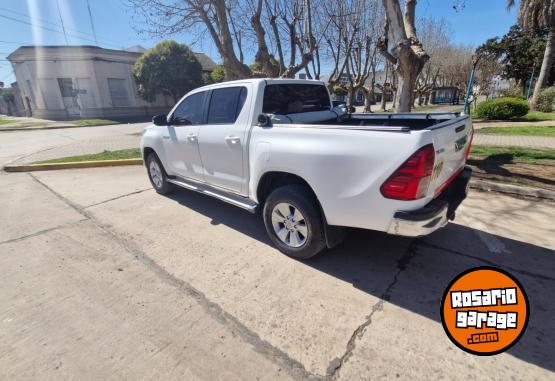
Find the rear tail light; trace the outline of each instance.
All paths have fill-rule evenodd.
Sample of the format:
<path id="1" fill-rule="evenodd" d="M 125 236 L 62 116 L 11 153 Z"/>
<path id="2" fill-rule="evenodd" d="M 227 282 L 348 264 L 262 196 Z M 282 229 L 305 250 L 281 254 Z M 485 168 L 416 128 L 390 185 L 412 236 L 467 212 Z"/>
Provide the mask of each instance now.
<path id="1" fill-rule="evenodd" d="M 470 138 L 468 142 L 468 143 L 465 154 L 465 160 L 468 160 L 470 156 L 471 147 L 473 139 L 474 132 L 474 128 L 472 127 L 471 126 Z"/>
<path id="2" fill-rule="evenodd" d="M 417 151 L 394 172 L 383 184 L 380 189 L 383 196 L 387 198 L 401 200 L 414 200 L 422 198 L 426 196 L 430 183 L 435 161 L 435 150 L 433 145 L 429 144 L 421 148 Z"/>

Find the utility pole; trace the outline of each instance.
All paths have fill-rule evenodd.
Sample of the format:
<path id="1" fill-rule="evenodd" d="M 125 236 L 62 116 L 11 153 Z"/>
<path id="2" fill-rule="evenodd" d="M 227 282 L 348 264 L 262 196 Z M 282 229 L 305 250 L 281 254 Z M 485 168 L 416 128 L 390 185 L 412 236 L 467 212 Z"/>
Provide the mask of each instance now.
<path id="1" fill-rule="evenodd" d="M 65 38 L 66 45 L 69 45 L 68 39 L 65 27 L 62 16 L 60 7 L 59 0 L 56 0 L 57 8 L 61 24 L 63 33 Z"/>
<path id="2" fill-rule="evenodd" d="M 90 0 L 86 0 L 87 4 L 88 11 L 91 27 L 94 37 L 95 43 L 98 47 L 98 43 L 97 36 L 94 24 L 92 13 L 90 5 Z"/>

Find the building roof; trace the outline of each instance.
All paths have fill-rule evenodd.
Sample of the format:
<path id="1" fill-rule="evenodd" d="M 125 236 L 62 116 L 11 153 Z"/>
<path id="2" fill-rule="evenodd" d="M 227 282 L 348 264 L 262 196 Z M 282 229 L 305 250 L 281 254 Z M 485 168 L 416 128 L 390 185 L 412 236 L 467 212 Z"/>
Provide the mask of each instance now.
<path id="1" fill-rule="evenodd" d="M 11 63 L 32 60 L 62 60 L 66 59 L 71 60 L 98 60 L 102 58 L 101 56 L 119 57 L 124 62 L 132 63 L 147 50 L 138 45 L 129 48 L 125 50 L 109 49 L 91 45 L 75 45 L 69 46 L 47 45 L 42 46 L 36 45 L 30 46 L 21 46 L 6 57 Z M 194 52 L 197 59 L 201 65 L 203 71 L 212 71 L 217 65 L 207 54 Z"/>
<path id="2" fill-rule="evenodd" d="M 213 71 L 216 67 L 217 66 L 215 62 L 209 57 L 206 55 L 207 54 L 194 52 L 195 55 L 197 59 L 201 65 L 204 71 Z"/>

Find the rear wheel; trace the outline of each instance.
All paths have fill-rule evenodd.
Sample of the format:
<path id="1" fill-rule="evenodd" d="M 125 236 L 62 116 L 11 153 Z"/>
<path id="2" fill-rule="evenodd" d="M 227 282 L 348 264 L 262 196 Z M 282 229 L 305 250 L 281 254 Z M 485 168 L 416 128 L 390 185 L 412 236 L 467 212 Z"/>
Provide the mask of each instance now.
<path id="1" fill-rule="evenodd" d="M 167 194 L 172 193 L 175 189 L 175 185 L 167 181 L 167 175 L 159 159 L 155 153 L 150 153 L 147 157 L 145 163 L 150 182 L 157 193 L 162 194 Z"/>
<path id="2" fill-rule="evenodd" d="M 310 190 L 306 186 L 298 185 L 287 185 L 273 191 L 266 200 L 263 212 L 263 218 L 267 232 L 273 242 L 280 251 L 291 257 L 302 259 L 310 258 L 324 249 L 325 245 L 324 227 L 323 220 L 317 201 Z"/>

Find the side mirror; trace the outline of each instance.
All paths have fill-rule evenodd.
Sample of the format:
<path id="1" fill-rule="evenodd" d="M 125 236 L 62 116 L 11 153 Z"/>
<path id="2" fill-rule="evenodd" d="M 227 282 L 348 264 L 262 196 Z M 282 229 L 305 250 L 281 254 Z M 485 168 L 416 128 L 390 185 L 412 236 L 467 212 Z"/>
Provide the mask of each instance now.
<path id="1" fill-rule="evenodd" d="M 271 122 L 269 117 L 265 114 L 259 114 L 257 118 L 257 125 L 260 127 L 266 127 L 270 126 Z"/>
<path id="2" fill-rule="evenodd" d="M 168 124 L 167 121 L 167 116 L 165 115 L 157 115 L 152 118 L 152 123 L 156 126 L 165 126 Z"/>
<path id="3" fill-rule="evenodd" d="M 348 112 L 352 114 L 352 113 L 356 113 L 356 110 L 354 106 L 349 106 L 348 108 Z"/>

